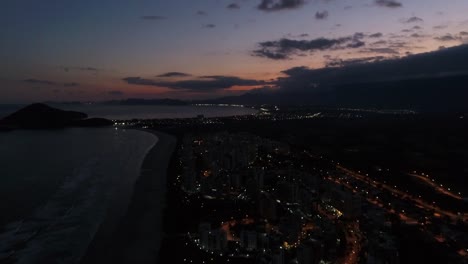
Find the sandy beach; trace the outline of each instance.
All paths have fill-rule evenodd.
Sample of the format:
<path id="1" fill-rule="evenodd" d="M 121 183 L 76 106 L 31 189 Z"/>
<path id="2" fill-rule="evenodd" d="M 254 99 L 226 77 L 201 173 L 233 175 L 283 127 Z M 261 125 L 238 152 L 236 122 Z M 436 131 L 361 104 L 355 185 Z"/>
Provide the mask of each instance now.
<path id="1" fill-rule="evenodd" d="M 176 145 L 176 138 L 170 135 L 155 131 L 143 130 L 147 132 L 154 133 L 159 139 L 155 146 L 150 150 L 144 159 L 139 177 L 135 183 L 132 197 L 127 212 L 120 221 L 116 220 L 118 222 L 112 232 L 107 228 L 103 226 L 98 232 L 94 238 L 81 262 L 85 264 L 88 263 L 156 263 L 162 237 L 163 237 L 162 228 L 163 212 L 165 205 L 167 170 L 168 165 Z"/>

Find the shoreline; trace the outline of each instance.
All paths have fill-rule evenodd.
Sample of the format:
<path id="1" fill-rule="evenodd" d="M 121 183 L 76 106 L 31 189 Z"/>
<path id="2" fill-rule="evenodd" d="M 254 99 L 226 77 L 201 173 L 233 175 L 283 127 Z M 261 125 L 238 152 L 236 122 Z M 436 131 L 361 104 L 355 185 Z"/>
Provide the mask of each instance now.
<path id="1" fill-rule="evenodd" d="M 175 148 L 177 140 L 174 136 L 153 130 L 140 130 L 142 131 L 156 135 L 158 139 L 157 143 L 150 149 L 144 158 L 139 175 L 135 182 L 132 195 L 126 212 L 120 220 L 116 220 L 115 227 L 112 231 L 101 226 L 88 247 L 84 255 L 80 261 L 81 264 L 92 263 L 157 263 L 159 250 L 163 237 L 163 221 L 166 198 L 167 170 Z M 103 224 L 107 224 L 105 220 Z"/>

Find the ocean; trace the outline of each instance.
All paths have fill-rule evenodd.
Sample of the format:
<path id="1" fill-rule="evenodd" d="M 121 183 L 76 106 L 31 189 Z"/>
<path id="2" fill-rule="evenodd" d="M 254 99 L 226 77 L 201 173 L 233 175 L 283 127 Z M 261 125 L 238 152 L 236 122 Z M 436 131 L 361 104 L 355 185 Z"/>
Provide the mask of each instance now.
<path id="1" fill-rule="evenodd" d="M 18 131 L 0 134 L 0 225 L 0 260 L 12 259 L 17 263 L 76 263 L 83 255 L 109 208 L 120 207 L 120 214 L 124 213 L 130 199 L 134 183 L 138 176 L 144 156 L 157 141 L 156 136 L 142 131 L 109 128 L 103 129 L 83 129 L 75 128 L 55 131 Z"/>
<path id="2" fill-rule="evenodd" d="M 30 131 L 22 130 L 0 133 L 0 263 L 77 263 L 86 251 L 89 244 L 109 211 L 118 217 L 125 213 L 132 195 L 134 184 L 140 173 L 141 165 L 146 154 L 157 142 L 158 138 L 150 133 L 129 129 L 112 128 L 72 128 L 60 130 L 44 130 Z M 236 107 L 155 106 L 69 106 L 62 109 L 86 112 L 91 117 L 97 116 L 113 119 L 152 118 L 170 118 L 193 117 L 200 114 L 207 116 L 221 116 L 240 115 L 254 113 L 252 109 Z M 20 106 L 0 106 L 0 118 L 18 109 Z"/>

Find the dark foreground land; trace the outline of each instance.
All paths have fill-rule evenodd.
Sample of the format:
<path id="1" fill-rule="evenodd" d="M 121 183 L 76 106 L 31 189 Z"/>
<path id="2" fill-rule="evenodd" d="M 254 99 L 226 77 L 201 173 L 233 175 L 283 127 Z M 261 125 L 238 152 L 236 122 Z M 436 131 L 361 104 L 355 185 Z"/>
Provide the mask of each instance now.
<path id="1" fill-rule="evenodd" d="M 208 139 L 220 133 L 246 133 L 283 142 L 291 146 L 291 155 L 300 156 L 304 149 L 311 153 L 311 159 L 297 159 L 293 156 L 280 158 L 279 162 L 289 159 L 305 166 L 317 161 L 330 176 L 320 176 L 323 182 L 320 190 L 334 186 L 344 190 L 349 188 L 362 202 L 362 215 L 352 221 L 339 221 L 340 225 L 348 225 L 354 221 L 360 222 L 362 251 L 358 263 L 365 263 L 367 254 L 377 240 L 383 243 L 387 238 L 377 238 L 375 233 L 382 232 L 391 237 L 399 259 L 395 263 L 467 263 L 468 259 L 465 250 L 466 242 L 467 191 L 468 125 L 465 113 L 439 114 L 422 114 L 407 112 L 367 112 L 351 110 L 315 111 L 298 110 L 265 116 L 176 120 L 156 120 L 136 121 L 131 125 L 152 127 L 176 135 L 180 139 L 189 134 L 195 138 Z M 166 235 L 159 254 L 160 263 L 185 263 L 189 259 L 196 263 L 250 263 L 257 263 L 259 259 L 251 258 L 222 256 L 201 250 L 194 244 L 192 235 L 198 233 L 198 225 L 210 216 L 210 208 L 220 213 L 228 203 L 222 199 L 208 200 L 202 197 L 204 192 L 197 194 L 187 194 L 178 185 L 180 172 L 179 156 L 171 162 L 169 175 L 167 208 L 165 214 L 165 228 Z M 255 213 L 255 204 L 239 202 L 229 207 L 244 212 Z M 384 221 L 376 218 L 381 212 L 385 214 Z M 203 171 L 197 169 L 193 172 L 201 177 Z M 186 204 L 183 200 L 188 198 L 192 201 Z M 369 177 L 365 182 L 361 177 Z M 179 254 L 172 253 L 175 248 Z M 270 165 L 274 171 L 276 165 Z"/>
<path id="2" fill-rule="evenodd" d="M 268 263 L 272 258 L 303 262 L 306 250 L 313 241 L 325 246 L 316 256 L 338 263 L 366 263 L 371 257 L 395 263 L 467 263 L 467 194 L 468 123 L 464 113 L 436 115 L 401 111 L 391 112 L 385 111 L 290 109 L 267 115 L 221 118 L 200 118 L 169 120 L 136 120 L 120 122 L 124 127 L 149 128 L 170 134 L 175 137 L 157 134 L 161 140 L 146 158 L 141 177 L 136 184 L 134 196 L 127 214 L 113 235 L 104 239 L 96 238 L 82 263 Z M 284 249 L 281 234 L 269 234 L 271 245 L 244 251 L 242 243 L 231 239 L 224 248 L 209 244 L 203 250 L 203 223 L 210 222 L 212 231 L 216 231 L 220 223 L 230 218 L 233 222 L 253 221 L 258 223 L 239 227 L 227 231 L 237 234 L 255 231 L 264 234 L 266 226 L 257 221 L 266 221 L 279 228 L 288 228 L 287 221 L 299 215 L 305 217 L 297 223 L 315 226 L 311 230 L 303 230 L 311 240 L 296 248 Z M 288 146 L 287 154 L 257 149 L 249 162 L 252 166 L 232 168 L 223 167 L 227 159 L 239 159 L 250 146 L 263 144 L 270 141 L 279 146 Z M 300 196 L 289 197 L 291 203 L 272 205 L 277 219 L 266 219 L 259 211 L 259 193 L 271 196 L 273 203 L 285 199 L 283 191 L 274 191 L 279 187 L 299 189 Z M 350 203 L 359 205 L 353 217 L 339 218 L 327 211 L 332 206 L 340 208 L 333 194 L 348 195 Z M 258 167 L 265 167 L 264 186 L 260 189 L 252 176 L 258 175 Z M 167 169 L 167 177 L 154 177 Z M 217 177 L 204 172 L 218 170 Z M 233 174 L 243 175 L 237 184 Z M 274 179 L 290 177 L 288 181 L 278 182 Z M 159 217 L 164 207 L 163 224 Z M 337 247 L 328 242 L 340 241 Z M 299 181 L 299 185 L 292 183 L 291 179 Z"/>
<path id="3" fill-rule="evenodd" d="M 141 175 L 136 181 L 132 198 L 127 212 L 114 231 L 107 228 L 105 226 L 100 229 L 90 246 L 87 253 L 82 260 L 82 263 L 155 263 L 157 258 L 160 241 L 163 235 L 162 224 L 162 215 L 165 204 L 166 186 L 166 172 L 168 164 L 176 145 L 176 139 L 170 135 L 154 131 L 146 130 L 155 134 L 159 139 L 157 143 L 149 152 L 145 158 L 141 171 Z"/>

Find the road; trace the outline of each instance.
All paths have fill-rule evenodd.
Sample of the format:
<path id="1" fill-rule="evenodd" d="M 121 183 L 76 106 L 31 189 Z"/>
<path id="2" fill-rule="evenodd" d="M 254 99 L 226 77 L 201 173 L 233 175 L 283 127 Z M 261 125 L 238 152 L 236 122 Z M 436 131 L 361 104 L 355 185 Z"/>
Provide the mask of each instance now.
<path id="1" fill-rule="evenodd" d="M 459 219 L 466 221 L 468 220 L 468 216 L 466 215 L 461 216 L 456 213 L 443 209 L 434 204 L 431 204 L 419 198 L 412 196 L 405 192 L 391 186 L 390 185 L 372 180 L 370 178 L 359 173 L 348 169 L 340 165 L 336 165 L 336 168 L 343 173 L 355 179 L 371 186 L 377 189 L 382 189 L 387 191 L 391 193 L 396 197 L 403 199 L 407 199 L 412 201 L 416 205 L 421 208 L 428 210 L 432 210 L 436 213 L 442 216 L 449 217 L 451 221 L 455 222 Z"/>

